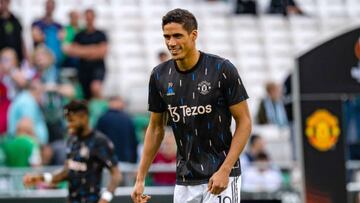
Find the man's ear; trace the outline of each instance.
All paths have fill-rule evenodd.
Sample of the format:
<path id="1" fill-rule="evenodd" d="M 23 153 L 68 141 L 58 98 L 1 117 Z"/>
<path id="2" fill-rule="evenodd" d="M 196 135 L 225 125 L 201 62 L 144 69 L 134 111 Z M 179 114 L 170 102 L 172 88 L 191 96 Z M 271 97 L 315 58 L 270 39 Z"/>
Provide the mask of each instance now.
<path id="1" fill-rule="evenodd" d="M 198 31 L 197 30 L 193 30 L 190 35 L 192 40 L 195 41 L 196 40 L 198 35 Z"/>

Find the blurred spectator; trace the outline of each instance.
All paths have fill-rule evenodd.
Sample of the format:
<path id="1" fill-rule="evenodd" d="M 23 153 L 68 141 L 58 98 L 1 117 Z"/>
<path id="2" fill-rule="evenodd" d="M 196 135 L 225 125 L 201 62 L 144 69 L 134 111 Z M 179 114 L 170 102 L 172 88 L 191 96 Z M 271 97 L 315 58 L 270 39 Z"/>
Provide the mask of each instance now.
<path id="1" fill-rule="evenodd" d="M 165 132 L 164 139 L 156 156 L 153 162 L 153 163 L 174 164 L 176 163 L 176 154 L 177 152 L 175 138 L 173 133 L 171 129 L 170 128 L 166 128 Z M 153 173 L 153 183 L 158 186 L 164 186 L 175 185 L 176 181 L 176 173 L 174 172 L 159 172 L 157 173 Z"/>
<path id="2" fill-rule="evenodd" d="M 35 69 L 36 73 L 35 77 L 36 79 L 40 79 L 42 83 L 43 83 L 48 87 L 54 86 L 57 84 L 58 80 L 58 74 L 56 68 L 54 64 L 55 60 L 54 56 L 49 48 L 44 45 L 39 45 L 39 46 L 35 48 L 33 55 L 33 62 Z"/>
<path id="3" fill-rule="evenodd" d="M 257 122 L 260 124 L 272 124 L 276 125 L 280 127 L 283 127 L 288 125 L 288 121 L 286 113 L 283 102 L 282 101 L 282 94 L 281 87 L 277 84 L 273 82 L 271 82 L 266 84 L 266 86 L 267 96 L 261 101 L 257 115 Z"/>
<path id="4" fill-rule="evenodd" d="M 166 53 L 168 52 L 162 51 L 161 50 L 158 54 L 158 58 L 160 63 L 162 63 L 170 59 L 169 55 Z"/>
<path id="5" fill-rule="evenodd" d="M 137 163 L 137 148 L 138 142 L 136 138 L 135 130 L 133 122 L 128 114 L 124 110 L 124 103 L 120 97 L 111 97 L 109 100 L 109 109 L 99 120 L 96 128 L 107 136 L 114 143 L 115 149 L 115 153 L 120 161 L 123 162 Z"/>
<path id="6" fill-rule="evenodd" d="M 7 96 L 10 100 L 14 99 L 18 92 L 26 85 L 27 81 L 24 74 L 21 72 L 19 66 L 15 50 L 10 48 L 5 48 L 0 51 L 0 81 L 6 86 L 7 92 Z"/>
<path id="7" fill-rule="evenodd" d="M 55 0 L 47 0 L 45 4 L 45 16 L 40 19 L 36 21 L 32 24 L 32 35 L 35 47 L 39 45 L 44 43 L 53 53 L 55 57 L 55 63 L 57 67 L 60 67 L 63 59 L 63 54 L 61 48 L 61 42 L 63 35 L 62 26 L 58 23 L 54 21 L 53 17 L 53 13 L 55 9 Z"/>
<path id="8" fill-rule="evenodd" d="M 59 77 L 58 72 L 55 67 L 54 64 L 54 57 L 50 49 L 43 45 L 39 45 L 35 50 L 33 56 L 33 62 L 35 70 L 35 74 L 32 79 L 38 79 L 44 84 L 47 91 L 54 92 L 54 91 L 61 95 L 65 97 L 70 97 L 70 98 L 74 96 L 74 89 L 71 84 L 59 84 Z"/>
<path id="9" fill-rule="evenodd" d="M 257 4 L 256 0 L 236 0 L 236 4 L 235 11 L 236 14 L 250 14 L 257 15 Z"/>
<path id="10" fill-rule="evenodd" d="M 96 126 L 96 122 L 97 123 L 99 118 L 108 110 L 108 106 L 109 106 L 108 102 L 103 96 L 102 91 L 103 93 L 102 82 L 100 81 L 96 80 L 91 83 L 91 90 L 92 96 L 90 100 L 88 105 L 89 107 L 89 114 L 90 118 L 89 119 L 90 125 L 92 128 Z"/>
<path id="11" fill-rule="evenodd" d="M 65 25 L 64 34 L 63 44 L 71 44 L 74 40 L 75 36 L 80 30 L 79 19 L 80 15 L 78 11 L 74 10 L 71 10 L 69 14 L 70 23 L 66 26 Z M 76 68 L 78 65 L 79 59 L 75 57 L 65 56 L 64 61 L 62 65 L 63 67 L 72 68 Z"/>
<path id="12" fill-rule="evenodd" d="M 7 92 L 5 84 L 4 86 L 0 81 L 0 136 L 2 136 L 5 132 L 6 134 L 7 129 L 7 125 L 8 121 L 7 122 L 8 116 L 7 118 L 8 111 L 10 104 L 10 102 L 8 98 L 7 97 Z"/>
<path id="13" fill-rule="evenodd" d="M 87 9 L 85 12 L 86 25 L 86 29 L 78 33 L 75 37 L 74 42 L 70 45 L 66 46 L 66 45 L 63 46 L 63 50 L 67 55 L 80 58 L 78 72 L 79 81 L 83 89 L 85 98 L 88 99 L 91 97 L 91 93 L 90 86 L 93 81 L 97 80 L 102 82 L 104 79 L 106 70 L 104 61 L 107 51 L 107 38 L 104 32 L 96 29 L 95 24 L 95 11 L 92 9 Z"/>
<path id="14" fill-rule="evenodd" d="M 284 16 L 291 15 L 303 15 L 303 14 L 302 10 L 298 7 L 295 1 L 296 0 L 271 0 L 269 7 L 268 13 L 273 14 L 283 14 Z"/>
<path id="15" fill-rule="evenodd" d="M 28 90 L 24 90 L 20 93 L 16 97 L 12 102 L 9 109 L 8 114 L 8 133 L 13 136 L 16 132 L 16 125 L 22 118 L 27 117 L 31 119 L 33 123 L 35 133 L 37 140 L 40 144 L 46 144 L 48 141 L 48 131 L 45 122 L 43 114 L 40 107 L 41 100 L 44 90 L 43 86 L 39 80 L 33 80 L 29 85 Z"/>
<path id="16" fill-rule="evenodd" d="M 49 49 L 44 45 L 40 45 L 35 49 L 34 53 L 33 62 L 35 66 L 36 72 L 35 78 L 39 78 L 44 85 L 46 91 L 44 92 L 42 104 L 44 115 L 46 122 L 49 134 L 49 143 L 59 139 L 63 139 L 65 129 L 63 112 L 58 109 L 62 109 L 64 104 L 63 99 L 64 97 L 71 98 L 74 94 L 74 88 L 69 84 L 59 84 L 59 78 L 56 69 L 54 65 L 54 59 L 53 55 Z"/>
<path id="17" fill-rule="evenodd" d="M 64 37 L 63 42 L 67 44 L 71 44 L 73 42 L 76 35 L 80 30 L 79 20 L 80 16 L 79 12 L 77 10 L 73 10 L 69 12 L 69 23 L 66 27 L 65 25 L 64 33 Z"/>
<path id="18" fill-rule="evenodd" d="M 264 139 L 261 136 L 254 134 L 250 137 L 249 143 L 249 147 L 245 153 L 241 154 L 241 165 L 243 169 L 245 169 L 255 161 L 256 157 L 260 152 L 264 152 L 265 150 L 265 143 Z"/>
<path id="19" fill-rule="evenodd" d="M 22 117 L 17 124 L 16 135 L 15 137 L 7 137 L 4 141 L 3 145 L 3 149 L 5 154 L 6 160 L 5 162 L 7 166 L 12 167 L 20 167 L 37 166 L 41 165 L 41 160 L 39 146 L 34 138 L 33 129 L 33 124 L 31 119 L 27 117 Z"/>
<path id="20" fill-rule="evenodd" d="M 17 61 L 22 62 L 26 55 L 26 51 L 24 43 L 22 36 L 22 27 L 20 23 L 16 17 L 9 11 L 9 8 L 10 0 L 0 0 L 0 50 L 6 47 L 10 47 L 14 49 L 17 55 Z"/>
<path id="21" fill-rule="evenodd" d="M 274 192 L 280 189 L 282 185 L 282 178 L 281 171 L 276 167 L 272 165 L 267 154 L 263 152 L 261 152 L 256 155 L 255 163 L 244 171 L 242 175 L 242 190 L 246 192 Z"/>

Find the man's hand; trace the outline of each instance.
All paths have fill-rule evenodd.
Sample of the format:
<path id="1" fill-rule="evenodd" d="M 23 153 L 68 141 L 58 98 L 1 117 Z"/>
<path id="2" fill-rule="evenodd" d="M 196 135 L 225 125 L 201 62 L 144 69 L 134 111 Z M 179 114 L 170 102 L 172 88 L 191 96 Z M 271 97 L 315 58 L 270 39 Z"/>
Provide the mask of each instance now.
<path id="1" fill-rule="evenodd" d="M 107 203 L 109 202 L 103 199 L 101 199 L 97 202 L 100 203 Z"/>
<path id="2" fill-rule="evenodd" d="M 213 174 L 209 181 L 208 186 L 208 191 L 212 194 L 217 195 L 224 191 L 227 188 L 229 180 L 229 172 L 219 169 L 216 173 Z"/>
<path id="3" fill-rule="evenodd" d="M 144 182 L 142 181 L 136 181 L 133 192 L 132 191 L 131 197 L 134 203 L 144 203 L 148 202 L 148 201 L 151 197 L 151 196 L 143 194 L 144 190 Z"/>
<path id="4" fill-rule="evenodd" d="M 30 187 L 42 182 L 43 182 L 43 178 L 42 175 L 36 175 L 26 174 L 23 178 L 23 183 L 25 187 Z"/>

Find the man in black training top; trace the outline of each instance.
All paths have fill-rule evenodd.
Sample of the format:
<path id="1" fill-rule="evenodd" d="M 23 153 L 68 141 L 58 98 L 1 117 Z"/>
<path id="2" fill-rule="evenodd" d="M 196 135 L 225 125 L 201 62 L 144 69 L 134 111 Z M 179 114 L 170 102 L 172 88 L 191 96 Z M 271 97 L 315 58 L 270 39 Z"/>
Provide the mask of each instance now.
<path id="1" fill-rule="evenodd" d="M 106 67 L 105 60 L 108 48 L 108 42 L 107 35 L 96 27 L 95 22 L 96 18 L 96 14 L 94 9 L 86 9 L 84 15 L 86 23 L 86 28 L 75 35 L 74 40 L 72 44 L 63 46 L 63 50 L 66 55 L 76 58 L 79 58 L 79 62 L 77 72 L 79 81 L 85 97 L 85 99 L 92 99 L 91 90 L 90 88 L 93 82 L 103 82 L 106 72 Z"/>
<path id="2" fill-rule="evenodd" d="M 69 190 L 68 203 L 106 203 L 112 200 L 113 194 L 121 179 L 120 172 L 117 165 L 118 161 L 114 151 L 113 143 L 104 135 L 96 131 L 91 130 L 89 126 L 89 121 L 88 108 L 85 102 L 81 101 L 73 101 L 65 106 L 65 115 L 68 122 L 68 128 L 70 135 L 67 145 L 67 158 L 62 171 L 53 174 L 49 173 L 45 173 L 40 175 L 24 175 L 24 186 L 30 186 L 41 182 L 45 182 L 51 184 L 55 184 L 64 180 L 69 181 Z M 100 194 L 102 174 L 102 170 L 104 167 L 108 168 L 111 176 L 111 180 L 106 190 Z"/>
<path id="3" fill-rule="evenodd" d="M 194 203 L 226 202 L 240 203 L 240 166 L 239 157 L 248 139 L 251 129 L 251 121 L 246 100 L 248 96 L 240 78 L 237 70 L 229 60 L 196 50 L 195 42 L 198 34 L 196 19 L 188 10 L 176 9 L 167 13 L 162 20 L 163 35 L 167 46 L 173 58 L 159 65 L 151 73 L 149 87 L 149 100 L 150 122 L 145 136 L 144 149 L 140 164 L 136 181 L 132 195 L 133 201 L 137 203 L 147 202 L 151 197 L 144 194 L 144 179 L 163 138 L 166 112 L 169 116 L 169 122 L 174 132 L 178 149 L 177 156 L 177 181 L 174 193 L 174 203 L 181 203 L 189 202 Z M 233 135 L 230 129 L 232 116 L 236 122 L 236 129 Z"/>

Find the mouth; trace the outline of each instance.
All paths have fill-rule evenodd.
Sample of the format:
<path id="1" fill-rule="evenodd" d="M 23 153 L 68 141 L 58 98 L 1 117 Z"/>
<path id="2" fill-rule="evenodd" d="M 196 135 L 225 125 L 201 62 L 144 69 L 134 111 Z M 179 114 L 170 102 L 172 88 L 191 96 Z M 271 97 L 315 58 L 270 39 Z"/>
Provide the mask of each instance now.
<path id="1" fill-rule="evenodd" d="M 176 55 L 180 53 L 181 51 L 181 49 L 179 48 L 170 48 L 169 50 L 172 55 Z"/>

